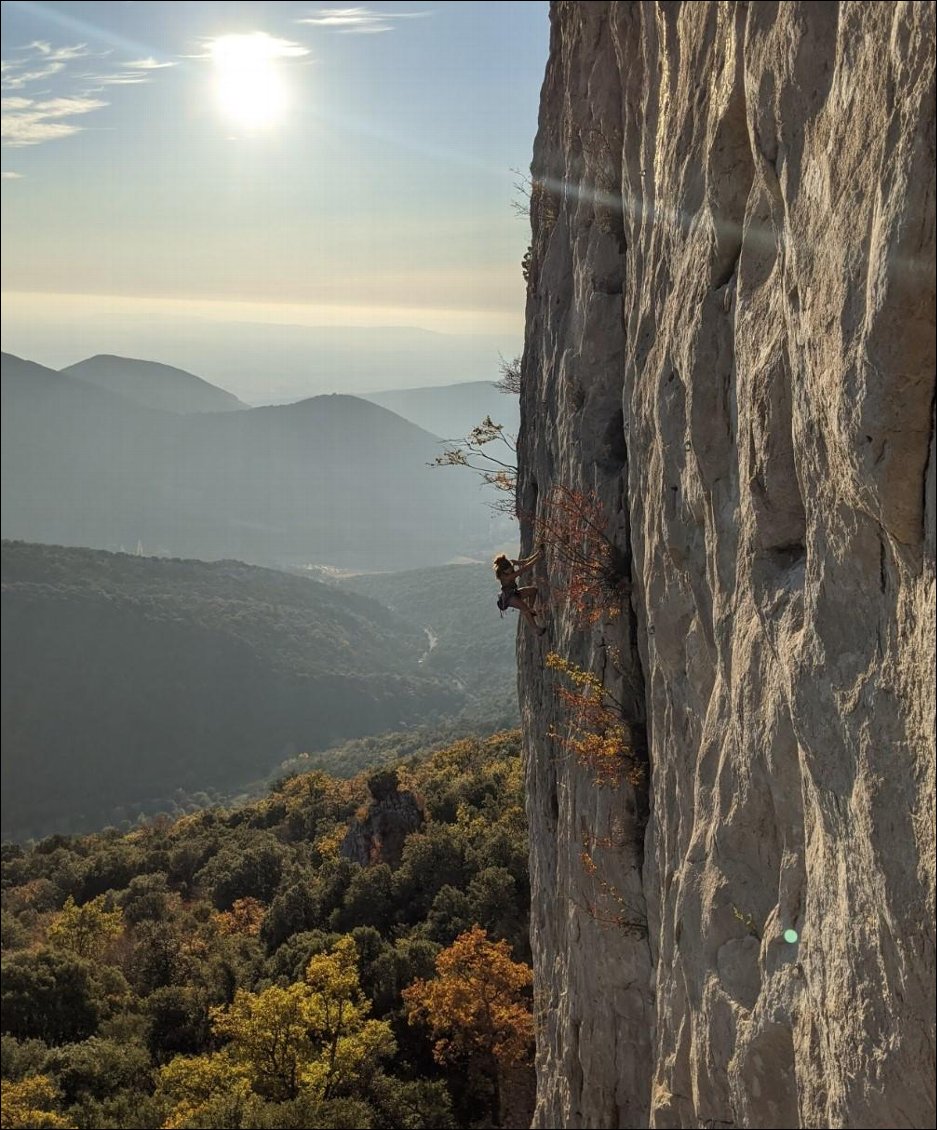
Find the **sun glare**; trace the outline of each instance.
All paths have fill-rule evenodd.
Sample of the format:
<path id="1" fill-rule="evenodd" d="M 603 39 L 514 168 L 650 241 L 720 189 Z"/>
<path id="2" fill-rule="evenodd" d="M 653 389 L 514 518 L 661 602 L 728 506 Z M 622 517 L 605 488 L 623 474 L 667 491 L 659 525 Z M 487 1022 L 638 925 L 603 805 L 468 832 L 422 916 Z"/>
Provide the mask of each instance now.
<path id="1" fill-rule="evenodd" d="M 224 114 L 234 123 L 246 129 L 262 129 L 274 125 L 284 114 L 287 104 L 287 90 L 278 63 L 289 51 L 284 50 L 284 42 L 259 32 L 249 34 L 231 34 L 213 40 L 210 50 L 216 75 L 215 86 L 218 102 Z"/>

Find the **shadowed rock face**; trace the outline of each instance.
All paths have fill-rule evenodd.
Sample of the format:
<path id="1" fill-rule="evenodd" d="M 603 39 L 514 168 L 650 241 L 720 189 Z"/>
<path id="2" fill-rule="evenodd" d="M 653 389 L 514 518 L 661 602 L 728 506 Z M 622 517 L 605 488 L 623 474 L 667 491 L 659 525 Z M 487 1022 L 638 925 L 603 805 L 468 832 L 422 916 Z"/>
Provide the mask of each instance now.
<path id="1" fill-rule="evenodd" d="M 519 629 L 520 685 L 527 749 L 539 1071 L 536 1126 L 925 1126 L 934 1124 L 934 730 L 935 586 L 934 5 L 556 3 L 536 146 L 520 450 L 520 510 L 535 515 L 554 482 L 596 491 L 631 570 L 632 598 L 619 616 L 585 629 L 560 605 L 546 647 Z M 650 787 L 599 788 L 546 734 L 563 723 L 543 660 L 547 646 L 605 677 L 637 727 L 647 724 Z"/>
<path id="2" fill-rule="evenodd" d="M 353 821 L 340 847 L 340 855 L 365 867 L 374 864 L 385 863 L 394 868 L 400 864 L 404 844 L 408 835 L 419 830 L 424 822 L 423 808 L 415 794 L 409 791 L 399 791 L 395 769 L 374 773 L 367 783 L 373 798 L 365 816 Z"/>

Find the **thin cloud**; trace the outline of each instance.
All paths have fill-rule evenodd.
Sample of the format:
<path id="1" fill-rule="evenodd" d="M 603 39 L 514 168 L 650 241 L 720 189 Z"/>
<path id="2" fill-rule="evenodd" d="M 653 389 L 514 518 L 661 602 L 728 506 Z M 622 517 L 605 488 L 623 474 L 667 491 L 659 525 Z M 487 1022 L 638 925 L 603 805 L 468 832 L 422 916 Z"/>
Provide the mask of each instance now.
<path id="1" fill-rule="evenodd" d="M 73 96 L 35 100 L 23 97 L 4 98 L 0 104 L 2 111 L 2 143 L 9 147 L 25 147 L 70 136 L 80 131 L 85 127 L 68 120 L 104 107 L 109 104 L 99 99 Z"/>
<path id="2" fill-rule="evenodd" d="M 55 48 L 45 41 L 34 41 L 27 45 L 17 48 L 16 53 L 21 57 L 4 59 L 0 65 L 0 76 L 3 91 L 18 90 L 35 83 L 44 81 L 64 71 L 68 63 L 76 59 L 87 57 L 92 54 L 84 43 Z"/>
<path id="3" fill-rule="evenodd" d="M 174 61 L 161 62 L 151 57 L 117 64 L 122 69 L 110 73 L 98 74 L 86 74 L 81 77 L 90 84 L 89 92 L 98 91 L 106 86 L 125 85 L 138 85 L 153 82 L 154 72 L 177 65 Z"/>
<path id="4" fill-rule="evenodd" d="M 426 17 L 433 13 L 429 11 L 415 12 L 378 12 L 363 6 L 324 8 L 312 16 L 300 18 L 295 22 L 302 24 L 323 27 L 345 34 L 376 34 L 392 31 L 394 26 L 391 21 Z"/>
<path id="5" fill-rule="evenodd" d="M 23 51 L 33 51 L 40 56 L 53 62 L 67 62 L 74 59 L 86 57 L 93 54 L 84 43 L 55 48 L 49 43 L 45 41 L 34 41 L 18 50 Z"/>
<path id="6" fill-rule="evenodd" d="M 175 61 L 159 61 L 151 57 L 132 61 L 122 64 L 126 69 L 130 70 L 145 71 L 145 72 L 162 69 L 176 65 Z"/>
<path id="7" fill-rule="evenodd" d="M 96 91 L 106 86 L 121 85 L 135 85 L 146 84 L 152 81 L 145 73 L 120 72 L 111 74 L 99 75 L 88 75 L 82 76 L 90 83 L 89 90 Z"/>
<path id="8" fill-rule="evenodd" d="M 115 60 L 111 51 L 92 51 L 84 42 L 57 46 L 46 40 L 35 40 L 14 50 L 0 65 L 0 85 L 5 96 L 3 100 L 2 144 L 11 147 L 31 146 L 72 136 L 86 127 L 74 119 L 110 105 L 107 97 L 99 97 L 107 88 L 142 84 L 152 82 L 156 72 L 176 64 L 140 54 L 127 61 Z M 103 60 L 94 71 L 83 69 L 96 64 L 82 61 Z"/>
<path id="9" fill-rule="evenodd" d="M 23 174 L 13 171 L 3 171 L 1 175 L 3 180 L 8 180 L 23 179 Z"/>
<path id="10" fill-rule="evenodd" d="M 18 67 L 25 65 L 3 61 L 2 66 L 2 87 L 3 91 L 9 91 L 22 89 L 28 85 L 43 81 L 64 70 L 65 62 L 51 62 L 44 66 L 28 71 L 19 70 Z"/>
<path id="11" fill-rule="evenodd" d="M 226 43 L 232 44 L 236 41 L 254 42 L 265 58 L 269 59 L 280 58 L 297 58 L 309 56 L 309 49 L 295 42 L 285 39 L 271 36 L 264 32 L 236 33 L 217 37 L 210 40 L 205 40 L 206 50 L 197 54 L 182 56 L 184 58 L 199 60 L 217 60 L 219 49 L 223 50 Z"/>

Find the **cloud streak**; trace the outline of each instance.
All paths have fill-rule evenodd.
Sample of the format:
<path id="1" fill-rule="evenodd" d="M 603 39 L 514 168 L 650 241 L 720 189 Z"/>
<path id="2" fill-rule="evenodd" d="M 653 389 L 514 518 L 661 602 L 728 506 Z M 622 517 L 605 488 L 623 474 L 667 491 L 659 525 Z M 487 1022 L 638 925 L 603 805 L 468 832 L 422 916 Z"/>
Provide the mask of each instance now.
<path id="1" fill-rule="evenodd" d="M 145 58 L 118 64 L 120 69 L 110 73 L 86 74 L 82 76 L 90 85 L 88 92 L 94 92 L 108 86 L 121 86 L 146 84 L 153 81 L 154 72 L 178 65 L 174 60 L 161 62 L 153 58 Z"/>
<path id="2" fill-rule="evenodd" d="M 85 43 L 62 47 L 54 48 L 47 41 L 35 41 L 25 47 L 18 50 L 25 51 L 33 51 L 52 62 L 66 62 L 74 59 L 86 57 L 92 54 Z"/>
<path id="3" fill-rule="evenodd" d="M 425 17 L 431 15 L 431 11 L 413 12 L 378 12 L 363 6 L 325 8 L 318 10 L 315 15 L 299 18 L 296 22 L 300 24 L 322 27 L 344 34 L 378 34 L 394 30 L 394 25 L 392 21 Z"/>
<path id="4" fill-rule="evenodd" d="M 3 91 L 1 140 L 4 146 L 16 148 L 36 145 L 72 136 L 86 128 L 75 119 L 108 106 L 108 101 L 99 96 L 107 87 L 137 85 L 153 81 L 154 72 L 177 65 L 173 62 L 162 62 L 150 56 L 121 61 L 109 61 L 108 70 L 98 73 L 85 70 L 77 74 L 75 64 L 85 60 L 101 60 L 112 53 L 91 51 L 85 43 L 56 46 L 46 40 L 37 40 L 13 50 L 0 64 L 0 85 Z"/>
<path id="5" fill-rule="evenodd" d="M 159 61 L 151 57 L 128 62 L 122 65 L 129 70 L 142 71 L 147 72 L 171 67 L 177 64 L 173 61 Z"/>
<path id="6" fill-rule="evenodd" d="M 18 57 L 4 59 L 0 65 L 0 82 L 4 91 L 20 90 L 31 84 L 44 81 L 62 73 L 66 68 L 67 64 L 77 59 L 89 57 L 93 54 L 84 43 L 55 48 L 46 41 L 36 41 L 16 49 L 14 55 Z"/>
<path id="7" fill-rule="evenodd" d="M 52 62 L 32 70 L 26 71 L 17 69 L 19 64 L 2 61 L 2 78 L 0 82 L 4 91 L 20 90 L 31 84 L 43 81 L 59 73 L 65 69 L 65 62 Z"/>
<path id="8" fill-rule="evenodd" d="M 242 52 L 252 47 L 256 57 L 275 59 L 305 58 L 310 54 L 309 49 L 296 42 L 283 38 L 271 36 L 263 32 L 252 32 L 248 33 L 234 33 L 203 41 L 205 45 L 205 50 L 181 57 L 187 59 L 217 61 L 220 51 L 223 55 L 226 51 Z"/>
<path id="9" fill-rule="evenodd" d="M 103 108 L 108 104 L 100 99 L 79 96 L 52 98 L 37 100 L 31 98 L 16 96 L 1 99 L 2 123 L 0 132 L 4 146 L 16 148 L 34 145 L 70 136 L 85 128 L 69 119 Z"/>

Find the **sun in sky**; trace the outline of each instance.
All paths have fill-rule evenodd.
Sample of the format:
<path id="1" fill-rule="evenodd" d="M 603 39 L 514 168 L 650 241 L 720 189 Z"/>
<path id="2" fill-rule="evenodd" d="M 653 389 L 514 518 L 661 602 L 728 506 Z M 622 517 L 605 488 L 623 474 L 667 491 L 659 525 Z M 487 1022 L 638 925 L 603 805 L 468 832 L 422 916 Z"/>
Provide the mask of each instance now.
<path id="1" fill-rule="evenodd" d="M 218 104 L 223 113 L 233 124 L 249 130 L 271 127 L 281 120 L 287 108 L 288 94 L 281 66 L 282 58 L 305 53 L 302 48 L 262 32 L 247 34 L 228 34 L 215 39 L 210 44 L 209 51 L 215 74 L 215 92 Z"/>
<path id="2" fill-rule="evenodd" d="M 516 172 L 529 164 L 551 26 L 546 0 L 348 0 L 271 0 L 262 4 L 195 0 L 185 3 L 45 0 L 3 3 L 0 259 L 3 349 L 55 367 L 96 352 L 151 357 L 225 381 L 274 379 L 308 391 L 312 354 L 330 381 L 350 350 L 358 360 L 346 387 L 413 382 L 423 369 L 410 346 L 438 350 L 427 370 L 454 380 L 478 380 L 497 372 L 497 355 L 514 356 L 521 347 L 526 289 L 520 265 L 530 237 L 529 222 L 512 208 Z M 251 355 L 235 328 L 260 350 Z"/>

